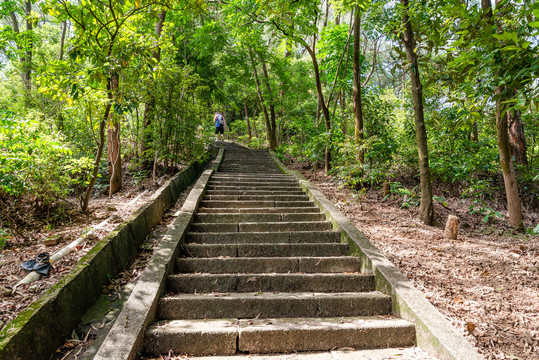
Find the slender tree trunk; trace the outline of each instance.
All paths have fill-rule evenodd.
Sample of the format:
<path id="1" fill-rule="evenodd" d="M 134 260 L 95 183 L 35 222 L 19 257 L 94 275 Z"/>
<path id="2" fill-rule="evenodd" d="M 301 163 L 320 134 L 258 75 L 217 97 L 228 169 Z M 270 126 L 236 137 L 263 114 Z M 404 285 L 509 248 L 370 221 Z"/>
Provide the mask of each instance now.
<path id="1" fill-rule="evenodd" d="M 504 87 L 500 87 L 495 91 L 498 98 L 496 109 L 496 121 L 497 139 L 501 166 L 504 180 L 510 224 L 519 229 L 523 229 L 523 218 L 517 182 L 511 155 L 511 148 L 509 140 L 508 124 L 508 120 L 510 113 L 505 102 L 509 99 L 503 96 Z"/>
<path id="2" fill-rule="evenodd" d="M 258 140 L 258 135 L 256 121 L 258 107 L 256 105 L 254 110 L 252 118 L 253 124 L 254 135 Z"/>
<path id="3" fill-rule="evenodd" d="M 24 85 L 28 95 L 29 96 L 31 89 L 31 82 L 32 54 L 33 42 L 30 36 L 33 29 L 32 21 L 30 17 L 31 16 L 32 4 L 30 1 L 25 1 L 25 16 L 27 17 L 26 22 L 26 28 L 27 34 L 30 38 L 29 42 L 26 46 L 25 55 L 25 60 L 23 64 L 24 80 Z"/>
<path id="4" fill-rule="evenodd" d="M 320 74 L 318 63 L 315 51 L 308 44 L 304 43 L 303 44 L 309 53 L 311 57 L 313 65 L 316 83 L 317 92 L 319 100 L 319 104 L 325 123 L 326 131 L 328 134 L 328 143 L 331 144 L 331 122 L 329 110 L 325 103 Z M 325 171 L 327 173 L 331 170 L 331 150 L 328 145 L 325 150 L 325 155 L 324 159 Z"/>
<path id="5" fill-rule="evenodd" d="M 89 203 L 89 201 L 98 176 L 99 171 L 99 167 L 103 152 L 105 141 L 105 128 L 109 120 L 112 103 L 113 100 L 112 95 L 112 86 L 111 81 L 107 81 L 107 87 L 108 101 L 105 107 L 104 114 L 100 122 L 99 127 L 99 137 L 97 153 L 94 161 L 94 165 L 91 179 L 82 202 L 82 212 L 87 214 Z"/>
<path id="6" fill-rule="evenodd" d="M 434 219 L 433 216 L 432 188 L 428 155 L 427 136 L 424 118 L 423 103 L 422 86 L 420 78 L 416 50 L 416 43 L 409 16 L 408 14 L 409 8 L 408 0 L 400 0 L 404 6 L 403 22 L 404 28 L 404 36 L 403 40 L 407 55 L 407 59 L 410 65 L 410 72 L 416 132 L 416 138 L 418 149 L 420 176 L 421 202 L 419 211 L 419 215 L 422 222 L 428 225 L 432 225 Z"/>
<path id="7" fill-rule="evenodd" d="M 62 29 L 60 41 L 60 47 L 59 60 L 61 61 L 63 60 L 64 52 L 65 39 L 67 26 L 67 22 L 65 19 L 62 23 Z"/>
<path id="8" fill-rule="evenodd" d="M 511 155 L 511 147 L 509 137 L 509 120 L 511 109 L 508 109 L 507 101 L 511 100 L 504 85 L 500 85 L 495 91 L 495 95 L 497 99 L 496 108 L 496 120 L 497 140 L 500 158 L 500 163 L 504 180 L 510 224 L 516 228 L 523 229 L 523 217 L 517 182 Z M 493 19 L 492 5 L 490 0 L 481 0 L 481 4 L 486 18 L 490 20 L 490 25 L 494 24 Z M 498 29 L 501 31 L 499 24 Z M 501 2 L 497 0 L 497 3 Z"/>
<path id="9" fill-rule="evenodd" d="M 474 120 L 472 124 L 472 128 L 470 134 L 470 141 L 477 143 L 479 140 L 478 135 L 479 137 L 478 130 L 478 125 L 476 120 Z"/>
<path id="10" fill-rule="evenodd" d="M 259 78 L 258 73 L 252 52 L 252 51 L 249 47 L 249 53 L 250 59 L 252 66 L 258 95 L 259 101 L 263 111 L 265 120 L 266 130 L 266 138 L 271 149 L 272 147 L 272 142 L 270 132 L 271 125 L 269 116 L 267 108 L 264 102 L 264 98 L 261 89 L 260 79 Z"/>
<path id="11" fill-rule="evenodd" d="M 269 143 L 272 150 L 276 150 L 275 149 L 277 145 L 276 134 L 276 127 L 277 129 L 276 121 L 276 117 L 274 101 L 268 73 L 267 68 L 265 61 L 262 61 L 262 65 L 265 82 L 266 87 L 269 99 L 269 104 L 271 120 L 269 132 L 270 132 L 269 138 L 270 137 Z"/>
<path id="12" fill-rule="evenodd" d="M 248 112 L 247 101 L 245 101 L 244 104 L 245 117 L 247 125 L 247 126 L 248 135 L 250 142 L 252 137 L 251 133 L 251 129 Z"/>
<path id="13" fill-rule="evenodd" d="M 120 127 L 120 119 L 114 119 L 114 117 L 111 113 L 108 123 L 107 138 L 109 168 L 109 198 L 120 189 L 122 185 L 121 156 Z M 111 93 L 113 94 L 117 91 L 119 84 L 119 78 L 118 74 L 113 74 L 111 77 Z"/>
<path id="14" fill-rule="evenodd" d="M 508 112 L 508 121 L 509 119 L 508 127 L 509 141 L 511 149 L 511 153 L 513 157 L 516 164 L 528 166 L 527 155 L 527 149 L 523 126 L 520 110 L 514 109 Z"/>
<path id="15" fill-rule="evenodd" d="M 150 147 L 151 142 L 152 138 L 150 128 L 155 109 L 155 98 L 153 94 L 150 94 L 148 100 L 145 105 L 143 116 L 142 135 L 142 140 L 140 146 L 140 153 L 144 157 L 143 166 L 148 169 L 151 164 L 150 158 L 147 155 L 147 151 Z M 156 37 L 159 39 L 161 36 L 163 25 L 166 18 L 166 11 L 162 11 L 159 15 L 159 20 L 156 25 L 155 29 Z M 158 63 L 160 60 L 160 48 L 158 47 L 152 51 L 152 56 Z"/>
<path id="16" fill-rule="evenodd" d="M 360 46 L 361 26 L 361 12 L 359 6 L 356 6 L 355 10 L 354 27 L 354 40 L 353 47 L 354 45 L 353 60 L 353 101 L 355 125 L 355 143 L 358 148 L 357 158 L 363 166 L 365 162 L 364 157 L 364 150 L 360 148 L 363 145 L 364 137 L 362 105 L 362 92 L 361 75 L 360 60 L 361 50 Z"/>

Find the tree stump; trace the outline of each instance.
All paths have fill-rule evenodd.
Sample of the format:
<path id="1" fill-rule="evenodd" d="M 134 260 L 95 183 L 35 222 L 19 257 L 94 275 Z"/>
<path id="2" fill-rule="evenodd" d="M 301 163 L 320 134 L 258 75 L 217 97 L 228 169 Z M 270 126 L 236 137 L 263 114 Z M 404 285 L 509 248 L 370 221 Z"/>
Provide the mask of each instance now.
<path id="1" fill-rule="evenodd" d="M 390 193 L 390 183 L 386 182 L 384 182 L 383 185 L 383 196 L 385 197 L 389 195 Z"/>
<path id="2" fill-rule="evenodd" d="M 445 230 L 444 234 L 446 238 L 451 239 L 457 239 L 458 234 L 459 220 L 456 216 L 452 215 L 449 215 L 446 223 Z"/>

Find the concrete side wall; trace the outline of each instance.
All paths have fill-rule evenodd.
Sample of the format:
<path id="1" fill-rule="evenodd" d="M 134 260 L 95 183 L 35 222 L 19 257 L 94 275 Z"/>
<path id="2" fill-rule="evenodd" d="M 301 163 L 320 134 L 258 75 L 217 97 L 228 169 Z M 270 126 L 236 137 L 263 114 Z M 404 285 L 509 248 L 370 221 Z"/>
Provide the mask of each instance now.
<path id="1" fill-rule="evenodd" d="M 377 248 L 370 242 L 368 238 L 353 225 L 343 213 L 339 210 L 312 184 L 303 177 L 299 172 L 290 170 L 279 161 L 273 152 L 269 152 L 274 160 L 283 172 L 295 176 L 304 190 L 333 224 L 334 229 L 341 232 L 342 241 L 349 243 L 352 253 L 362 259 L 362 271 L 374 274 L 376 290 L 391 296 L 394 314 L 413 323 L 416 327 L 416 344 L 426 351 L 444 360 L 478 360 L 484 358 L 452 326 L 449 322 Z"/>
<path id="2" fill-rule="evenodd" d="M 213 171 L 219 167 L 225 150 L 221 149 L 210 170 L 206 170 L 200 177 L 185 201 L 175 220 L 161 241 L 128 299 L 110 331 L 93 359 L 98 360 L 131 360 L 136 358 L 137 354 L 142 348 L 145 328 L 155 319 L 158 301 L 165 289 L 167 276 L 172 272 L 187 230 L 194 217 L 195 212 L 199 205 Z"/>
<path id="3" fill-rule="evenodd" d="M 0 332 L 0 359 L 48 359 L 78 324 L 82 316 L 100 294 L 102 286 L 108 283 L 109 278 L 125 268 L 135 257 L 150 231 L 160 220 L 165 210 L 175 203 L 178 197 L 203 171 L 204 164 L 193 164 L 176 175 L 155 192 L 153 196 L 126 221 L 120 225 L 105 238 L 99 242 L 78 262 L 73 270 L 22 312 Z"/>

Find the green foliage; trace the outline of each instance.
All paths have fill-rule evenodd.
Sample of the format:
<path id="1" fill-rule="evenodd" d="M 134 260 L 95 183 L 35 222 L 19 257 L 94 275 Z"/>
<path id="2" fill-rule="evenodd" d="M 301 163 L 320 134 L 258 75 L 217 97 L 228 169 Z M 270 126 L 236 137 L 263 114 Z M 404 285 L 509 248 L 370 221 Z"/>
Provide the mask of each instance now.
<path id="1" fill-rule="evenodd" d="M 22 119 L 10 112 L 3 112 L 0 118 L 0 188 L 9 195 L 20 196 L 28 194 L 34 196 L 36 204 L 47 206 L 59 198 L 65 196 L 69 191 L 69 180 L 70 172 L 66 172 L 65 163 L 71 157 L 71 151 L 61 143 L 61 138 L 54 139 L 52 136 L 44 134 L 38 121 Z"/>
<path id="2" fill-rule="evenodd" d="M 12 237 L 9 235 L 8 230 L 0 227 L 0 251 L 4 249 L 8 242 Z"/>

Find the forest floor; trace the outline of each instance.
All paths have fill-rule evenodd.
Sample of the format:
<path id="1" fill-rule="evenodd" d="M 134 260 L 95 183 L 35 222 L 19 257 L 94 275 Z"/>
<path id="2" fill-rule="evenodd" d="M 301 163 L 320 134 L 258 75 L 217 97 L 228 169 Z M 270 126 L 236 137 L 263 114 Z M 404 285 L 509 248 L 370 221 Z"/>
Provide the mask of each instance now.
<path id="1" fill-rule="evenodd" d="M 539 360 L 539 237 L 515 232 L 499 218 L 487 225 L 482 222 L 483 216 L 469 214 L 467 205 L 458 198 L 447 199 L 445 206 L 434 204 L 438 223 L 444 224 L 449 213 L 458 216 L 461 224 L 457 241 L 444 238 L 442 226 L 432 227 L 424 225 L 417 219 L 417 208 L 401 208 L 402 199 L 395 197 L 384 200 L 381 190 L 370 190 L 359 200 L 347 189 L 342 189 L 321 171 L 307 171 L 296 164 L 287 165 L 300 171 L 324 193 L 413 283 L 469 341 L 477 346 L 487 359 Z M 527 223 L 538 224 L 539 213 L 527 214 Z"/>
<path id="2" fill-rule="evenodd" d="M 0 254 L 0 330 L 4 326 L 71 270 L 78 260 L 86 254 L 96 242 L 103 238 L 119 224 L 123 222 L 147 200 L 159 186 L 163 184 L 170 176 L 164 175 L 156 179 L 156 185 L 149 181 L 142 185 L 136 185 L 132 177 L 124 176 L 122 189 L 111 198 L 102 193 L 91 199 L 89 208 L 88 215 L 81 214 L 77 199 L 68 199 L 62 205 L 62 217 L 48 222 L 36 216 L 32 216 L 31 204 L 13 204 L 10 208 L 2 209 L 3 216 L 9 216 L 21 226 Z M 71 252 L 53 264 L 53 268 L 48 277 L 41 277 L 40 281 L 15 287 L 18 282 L 26 276 L 27 272 L 19 266 L 25 261 L 34 259 L 38 253 L 48 252 L 51 256 L 76 239 L 87 233 L 98 224 L 103 224 L 99 229 L 85 237 L 84 241 Z M 49 246 L 45 245 L 46 239 L 58 236 L 58 244 Z"/>

